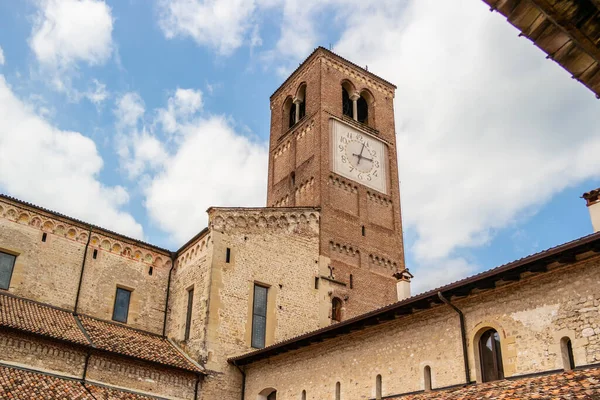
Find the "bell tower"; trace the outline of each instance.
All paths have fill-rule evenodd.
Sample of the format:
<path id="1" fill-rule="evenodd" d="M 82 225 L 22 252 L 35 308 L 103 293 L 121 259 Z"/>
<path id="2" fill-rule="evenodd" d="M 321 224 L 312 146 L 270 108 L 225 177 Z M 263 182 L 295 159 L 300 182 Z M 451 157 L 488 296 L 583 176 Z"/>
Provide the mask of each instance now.
<path id="1" fill-rule="evenodd" d="M 308 206 L 321 207 L 321 217 L 319 266 L 320 276 L 315 277 L 315 285 L 319 290 L 322 313 L 322 323 L 348 318 L 394 302 L 406 295 L 410 274 L 405 272 L 393 102 L 396 86 L 326 49 L 319 47 L 292 73 L 270 98 L 271 116 L 267 207 L 293 207 Z"/>

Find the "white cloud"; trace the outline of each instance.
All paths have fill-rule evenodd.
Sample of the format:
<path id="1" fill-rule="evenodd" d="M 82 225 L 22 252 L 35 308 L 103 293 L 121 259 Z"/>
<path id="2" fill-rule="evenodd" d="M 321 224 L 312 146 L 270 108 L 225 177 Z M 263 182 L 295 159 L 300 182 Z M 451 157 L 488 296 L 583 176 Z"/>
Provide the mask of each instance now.
<path id="1" fill-rule="evenodd" d="M 0 47 L 0 66 L 4 65 L 5 64 L 5 60 L 4 53 L 2 47 Z"/>
<path id="2" fill-rule="evenodd" d="M 121 207 L 127 203 L 129 198 L 125 188 L 118 186 L 109 186 L 101 183 L 98 179 L 98 175 L 103 166 L 103 162 L 93 141 L 77 132 L 66 131 L 58 129 L 33 112 L 32 108 L 17 98 L 5 81 L 4 76 L 0 75 L 0 188 L 10 194 L 23 199 L 137 238 L 143 238 L 143 229 L 129 213 L 122 211 Z"/>
<path id="3" fill-rule="evenodd" d="M 163 230 L 171 235 L 171 241 L 175 244 L 181 244 L 207 225 L 206 209 L 210 206 L 261 206 L 265 204 L 265 192 L 267 172 L 267 149 L 265 143 L 256 143 L 246 137 L 236 133 L 232 122 L 223 116 L 202 115 L 202 94 L 200 90 L 178 88 L 168 100 L 166 107 L 156 110 L 153 118 L 138 129 L 137 121 L 143 118 L 144 111 L 141 99 L 135 94 L 126 94 L 117 103 L 116 113 L 121 133 L 117 142 L 122 167 L 126 170 L 130 178 L 140 182 L 146 198 L 145 207 L 150 217 Z"/>
<path id="4" fill-rule="evenodd" d="M 370 70 L 398 85 L 395 102 L 404 227 L 417 233 L 417 239 L 413 248 L 407 249 L 416 259 L 415 287 L 420 290 L 460 277 L 457 273 L 473 272 L 477 267 L 458 257 L 463 249 L 476 247 L 488 243 L 496 231 L 509 226 L 525 213 L 529 215 L 560 191 L 585 179 L 600 176 L 600 117 L 592 94 L 568 76 L 558 65 L 546 60 L 543 53 L 526 40 L 517 38 L 516 31 L 501 16 L 490 13 L 484 4 L 467 0 L 446 3 L 435 0 L 414 0 L 406 8 L 393 2 L 382 2 L 362 13 L 351 13 L 336 50 L 360 65 L 368 64 Z"/>
<path id="5" fill-rule="evenodd" d="M 210 206 L 264 206 L 266 199 L 265 193 L 267 172 L 267 145 L 254 143 L 247 138 L 236 133 L 230 123 L 223 117 L 216 116 L 194 120 L 178 128 L 184 138 L 180 145 L 165 164 L 163 171 L 154 178 L 146 193 L 146 207 L 150 217 L 158 223 L 162 229 L 170 233 L 176 242 L 183 243 L 207 225 L 206 209 Z"/>
<path id="6" fill-rule="evenodd" d="M 158 110 L 158 116 L 157 120 L 161 123 L 165 132 L 172 134 L 176 132 L 178 128 L 178 120 L 187 119 L 202 109 L 203 105 L 203 99 L 201 90 L 185 89 L 178 88 L 173 96 L 169 98 L 167 108 Z"/>
<path id="7" fill-rule="evenodd" d="M 104 64 L 110 57 L 113 50 L 112 34 L 113 26 L 113 20 L 110 7 L 103 1 L 95 0 L 39 0 L 38 4 L 39 8 L 36 16 L 29 43 L 37 59 L 41 64 L 55 68 L 64 68 L 69 67 L 78 62 L 84 62 L 90 65 Z"/>
<path id="8" fill-rule="evenodd" d="M 96 105 L 103 103 L 108 97 L 109 93 L 106 88 L 106 84 L 100 82 L 96 79 L 93 79 L 92 82 L 94 84 L 94 88 L 87 91 L 81 94 L 91 102 Z"/>
<path id="9" fill-rule="evenodd" d="M 243 44 L 249 31 L 252 27 L 251 18 L 255 9 L 255 0 L 159 0 L 159 24 L 166 37 L 170 39 L 180 36 L 189 36 L 199 44 L 213 48 L 223 55 L 228 55 Z"/>

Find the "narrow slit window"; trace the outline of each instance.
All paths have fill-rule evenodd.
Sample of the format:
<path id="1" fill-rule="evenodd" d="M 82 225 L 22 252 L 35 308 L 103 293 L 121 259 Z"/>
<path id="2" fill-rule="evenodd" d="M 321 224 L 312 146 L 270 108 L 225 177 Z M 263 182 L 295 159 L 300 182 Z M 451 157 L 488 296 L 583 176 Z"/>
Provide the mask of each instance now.
<path id="1" fill-rule="evenodd" d="M 430 366 L 425 366 L 424 369 L 424 390 L 427 391 L 431 391 L 432 387 L 431 373 L 431 369 Z"/>
<path id="2" fill-rule="evenodd" d="M 332 300 L 332 313 L 331 317 L 332 321 L 339 322 L 341 321 L 342 317 L 342 302 L 340 298 L 334 297 Z"/>
<path id="3" fill-rule="evenodd" d="M 319 278 L 317 277 L 315 277 L 315 280 L 314 285 L 315 289 L 318 289 L 319 287 Z"/>
<path id="4" fill-rule="evenodd" d="M 382 377 L 379 373 L 376 377 L 376 400 L 381 400 L 382 398 Z"/>
<path id="5" fill-rule="evenodd" d="M 47 238 L 47 234 L 45 231 L 42 235 L 42 242 L 46 242 Z"/>
<path id="6" fill-rule="evenodd" d="M 14 267 L 16 256 L 6 253 L 0 252 L 0 289 L 7 290 L 9 289 L 11 279 Z"/>
<path id="7" fill-rule="evenodd" d="M 194 289 L 192 288 L 188 290 L 188 294 L 187 309 L 186 315 L 185 336 L 185 340 L 188 340 L 190 336 L 190 332 L 192 319 L 193 299 L 194 295 Z"/>
<path id="8" fill-rule="evenodd" d="M 337 400 L 341 400 L 341 386 L 340 382 L 336 382 L 335 395 L 335 399 Z"/>
<path id="9" fill-rule="evenodd" d="M 361 228 L 362 237 L 363 236 L 367 235 L 366 234 L 366 230 L 364 224 Z"/>
<path id="10" fill-rule="evenodd" d="M 252 326 L 252 333 L 251 346 L 255 348 L 265 348 L 266 330 L 267 302 L 268 288 L 255 284 L 254 287 L 253 313 Z"/>
<path id="11" fill-rule="evenodd" d="M 151 265 L 148 270 L 148 273 L 151 277 L 153 274 L 153 268 Z"/>
<path id="12" fill-rule="evenodd" d="M 306 390 L 303 390 L 302 392 L 302 396 L 301 398 L 302 400 L 306 400 L 307 399 Z"/>
<path id="13" fill-rule="evenodd" d="M 350 274 L 349 279 L 349 283 L 350 289 L 353 289 L 353 274 Z"/>
<path id="14" fill-rule="evenodd" d="M 93 259 L 97 259 L 98 251 L 99 250 L 95 249 L 93 251 Z"/>
<path id="15" fill-rule="evenodd" d="M 114 306 L 112 320 L 125 323 L 127 322 L 129 307 L 130 303 L 131 291 L 126 289 L 121 288 L 117 288 Z"/>
<path id="16" fill-rule="evenodd" d="M 572 345 L 571 338 L 565 337 L 561 339 L 561 350 L 563 362 L 563 367 L 565 371 L 569 371 L 574 369 L 575 367 L 574 357 Z"/>
<path id="17" fill-rule="evenodd" d="M 230 263 L 231 257 L 231 250 L 230 248 L 226 248 L 226 263 Z"/>

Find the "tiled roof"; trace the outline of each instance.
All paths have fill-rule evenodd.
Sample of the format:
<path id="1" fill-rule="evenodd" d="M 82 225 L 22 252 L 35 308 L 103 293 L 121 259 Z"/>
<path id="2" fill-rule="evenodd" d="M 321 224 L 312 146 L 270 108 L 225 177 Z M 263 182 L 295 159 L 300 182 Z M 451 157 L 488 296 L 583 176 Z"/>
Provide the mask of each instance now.
<path id="1" fill-rule="evenodd" d="M 0 366 L 0 399 L 31 400 L 29 399 L 43 400 L 66 399 L 77 400 L 93 400 L 93 398 L 78 381 L 74 380 L 63 379 L 56 377 L 8 367 Z"/>
<path id="2" fill-rule="evenodd" d="M 551 400 L 568 399 L 591 400 L 600 399 L 600 368 L 591 368 L 587 369 L 525 378 L 511 379 L 473 385 L 465 387 L 403 396 L 386 397 L 391 399 L 414 400 L 469 400 L 492 399 L 505 400 L 530 399 Z"/>
<path id="3" fill-rule="evenodd" d="M 98 386 L 91 384 L 86 384 L 74 379 L 66 379 L 54 376 L 21 369 L 4 366 L 0 366 L 0 399 L 23 400 L 56 400 L 60 399 L 79 400 L 117 400 L 121 399 L 126 400 L 150 400 L 156 398 L 103 386 Z"/>
<path id="4" fill-rule="evenodd" d="M 195 372 L 202 372 L 201 368 L 192 362 L 169 341 L 164 337 L 113 323 L 102 321 L 86 316 L 79 316 L 82 327 L 79 326 L 74 315 L 70 312 L 5 293 L 0 292 L 0 327 L 7 327 L 23 331 L 124 355 L 138 359 Z M 91 343 L 86 336 L 90 337 Z"/>
<path id="5" fill-rule="evenodd" d="M 113 323 L 103 321 L 93 318 L 85 316 L 80 316 L 81 322 L 91 339 L 95 347 L 101 349 L 142 359 L 195 372 L 200 372 L 201 370 L 191 362 L 180 352 L 164 337 L 144 332 Z"/>
<path id="6" fill-rule="evenodd" d="M 89 343 L 84 334 L 79 327 L 74 316 L 69 312 L 30 301 L 20 298 L 2 294 L 0 296 L 0 326 L 8 327 L 46 336 L 79 344 L 88 345 Z"/>

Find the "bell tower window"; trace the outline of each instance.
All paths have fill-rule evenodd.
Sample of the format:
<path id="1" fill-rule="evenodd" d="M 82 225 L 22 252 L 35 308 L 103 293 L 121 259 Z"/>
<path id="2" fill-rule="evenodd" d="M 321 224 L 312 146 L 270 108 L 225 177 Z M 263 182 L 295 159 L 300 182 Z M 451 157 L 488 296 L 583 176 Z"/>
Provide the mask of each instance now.
<path id="1" fill-rule="evenodd" d="M 357 101 L 357 118 L 358 122 L 360 122 L 364 124 L 368 124 L 368 106 L 367 102 L 364 97 L 361 96 Z"/>

